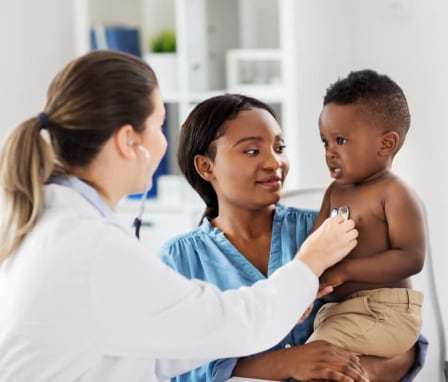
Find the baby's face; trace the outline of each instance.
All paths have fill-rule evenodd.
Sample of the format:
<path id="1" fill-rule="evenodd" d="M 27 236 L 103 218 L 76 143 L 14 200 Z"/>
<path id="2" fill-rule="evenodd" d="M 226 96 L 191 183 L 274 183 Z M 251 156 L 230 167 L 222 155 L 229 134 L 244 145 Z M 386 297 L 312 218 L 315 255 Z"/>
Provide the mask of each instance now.
<path id="1" fill-rule="evenodd" d="M 330 172 L 330 176 L 339 184 L 356 184 L 368 181 L 380 175 L 388 169 L 391 160 L 390 156 L 384 156 L 382 150 L 383 130 L 375 125 L 369 112 L 359 104 L 340 105 L 333 103 L 329 103 L 323 108 L 319 120 L 320 135 L 325 149 L 325 159 Z"/>

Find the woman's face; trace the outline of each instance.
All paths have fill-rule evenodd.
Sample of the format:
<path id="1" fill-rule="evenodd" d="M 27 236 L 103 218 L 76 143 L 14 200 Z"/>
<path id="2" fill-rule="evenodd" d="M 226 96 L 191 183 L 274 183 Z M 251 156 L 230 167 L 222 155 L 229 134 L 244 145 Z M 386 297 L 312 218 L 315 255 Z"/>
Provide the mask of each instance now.
<path id="1" fill-rule="evenodd" d="M 255 209 L 276 203 L 279 199 L 283 183 L 289 169 L 289 163 L 285 153 L 284 138 L 279 125 L 273 116 L 264 109 L 254 109 L 240 112 L 235 119 L 229 120 L 225 123 L 223 135 L 216 139 L 216 156 L 212 164 L 212 173 L 211 182 L 217 194 L 221 211 L 224 204 L 232 204 L 247 209 Z"/>

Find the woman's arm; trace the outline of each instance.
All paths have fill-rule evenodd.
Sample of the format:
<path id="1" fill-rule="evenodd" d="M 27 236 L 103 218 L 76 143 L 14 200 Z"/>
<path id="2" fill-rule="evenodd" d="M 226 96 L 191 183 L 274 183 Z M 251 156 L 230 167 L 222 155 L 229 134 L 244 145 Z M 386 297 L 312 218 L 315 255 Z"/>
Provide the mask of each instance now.
<path id="1" fill-rule="evenodd" d="M 232 376 L 278 380 L 285 380 L 291 378 L 297 380 L 321 380 L 344 381 L 349 377 L 356 381 L 368 381 L 367 376 L 362 367 L 359 358 L 352 353 L 341 348 L 322 341 L 318 341 L 307 344 L 261 354 L 256 356 L 245 358 L 239 360 L 233 371 Z"/>
<path id="2" fill-rule="evenodd" d="M 252 357 L 240 359 L 233 370 L 232 376 L 278 380 L 285 380 L 291 378 L 298 380 L 311 380 L 330 379 L 336 381 L 344 381 L 343 376 L 354 378 L 355 381 L 364 381 L 365 376 L 363 369 L 367 372 L 369 382 L 397 382 L 402 380 L 408 373 L 416 361 L 417 345 L 406 352 L 390 359 L 366 356 L 360 356 L 361 368 L 359 359 L 350 352 L 338 347 L 322 341 L 317 341 L 307 344 L 263 354 Z"/>

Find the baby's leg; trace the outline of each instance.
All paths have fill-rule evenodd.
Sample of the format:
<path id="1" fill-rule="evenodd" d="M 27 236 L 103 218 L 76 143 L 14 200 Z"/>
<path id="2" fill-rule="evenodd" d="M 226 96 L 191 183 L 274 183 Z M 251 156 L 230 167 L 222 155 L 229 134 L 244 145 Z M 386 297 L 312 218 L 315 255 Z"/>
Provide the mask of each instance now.
<path id="1" fill-rule="evenodd" d="M 422 294 L 419 292 L 402 288 L 393 288 L 359 292 L 343 302 L 325 304 L 317 313 L 314 324 L 314 332 L 306 342 L 324 340 L 352 351 L 358 354 L 379 356 L 388 358 L 406 351 L 416 342 L 421 326 L 421 316 Z"/>

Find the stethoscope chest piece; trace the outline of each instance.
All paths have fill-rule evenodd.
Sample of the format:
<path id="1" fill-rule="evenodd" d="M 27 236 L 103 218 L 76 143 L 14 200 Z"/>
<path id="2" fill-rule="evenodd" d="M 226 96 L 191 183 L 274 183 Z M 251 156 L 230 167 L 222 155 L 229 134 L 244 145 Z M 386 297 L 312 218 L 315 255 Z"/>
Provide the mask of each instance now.
<path id="1" fill-rule="evenodd" d="M 331 209 L 330 213 L 330 217 L 336 216 L 337 215 L 342 216 L 346 221 L 349 217 L 349 207 L 346 205 L 339 206 L 341 207 Z"/>

